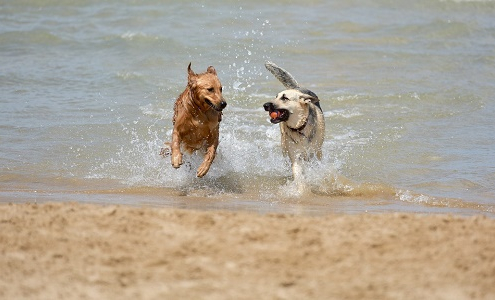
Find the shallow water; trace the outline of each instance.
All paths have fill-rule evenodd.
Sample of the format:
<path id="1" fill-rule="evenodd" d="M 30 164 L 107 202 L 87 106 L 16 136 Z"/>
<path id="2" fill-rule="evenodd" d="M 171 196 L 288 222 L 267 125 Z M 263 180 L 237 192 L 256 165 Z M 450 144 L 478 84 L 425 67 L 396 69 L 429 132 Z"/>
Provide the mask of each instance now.
<path id="1" fill-rule="evenodd" d="M 493 215 L 495 208 L 495 141 L 493 137 L 495 110 L 495 1 L 368 1 L 332 3 L 317 1 L 284 4 L 274 1 L 181 3 L 162 1 L 60 1 L 14 1 L 0 7 L 0 202 L 71 201 L 211 209 L 221 209 L 318 214 L 333 212 L 403 212 L 477 214 Z M 186 68 L 190 61 L 195 72 L 203 72 L 211 64 L 217 69 L 228 105 L 222 122 L 219 154 L 206 178 L 197 179 L 194 174 L 201 157 L 188 157 L 189 165 L 176 170 L 158 154 L 163 143 L 171 139 L 173 103 L 186 84 Z M 281 156 L 279 128 L 270 123 L 262 105 L 284 88 L 262 65 L 267 59 L 292 72 L 299 83 L 318 94 L 326 119 L 326 135 L 323 161 L 313 166 L 307 189 L 301 192 L 292 184 L 289 163 Z"/>

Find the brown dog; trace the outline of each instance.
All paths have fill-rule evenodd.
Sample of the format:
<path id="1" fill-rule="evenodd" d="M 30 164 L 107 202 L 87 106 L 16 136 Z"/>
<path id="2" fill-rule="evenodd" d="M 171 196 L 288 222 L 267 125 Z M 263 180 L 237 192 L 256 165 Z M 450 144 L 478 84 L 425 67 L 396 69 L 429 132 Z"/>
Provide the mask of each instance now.
<path id="1" fill-rule="evenodd" d="M 188 83 L 186 88 L 176 101 L 174 108 L 172 141 L 171 148 L 171 163 L 174 168 L 179 168 L 183 163 L 181 148 L 188 153 L 192 153 L 198 150 L 203 150 L 205 153 L 204 159 L 197 171 L 197 177 L 202 177 L 208 172 L 216 154 L 216 150 L 219 143 L 219 123 L 222 118 L 222 111 L 227 104 L 222 95 L 222 86 L 217 76 L 216 70 L 210 65 L 205 73 L 196 74 L 191 70 L 191 62 L 188 67 Z"/>

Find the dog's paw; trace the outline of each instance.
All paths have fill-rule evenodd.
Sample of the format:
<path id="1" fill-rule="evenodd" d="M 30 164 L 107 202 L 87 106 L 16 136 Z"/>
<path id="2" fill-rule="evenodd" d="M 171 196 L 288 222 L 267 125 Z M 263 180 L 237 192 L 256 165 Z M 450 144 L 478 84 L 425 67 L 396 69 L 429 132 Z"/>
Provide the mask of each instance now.
<path id="1" fill-rule="evenodd" d="M 181 153 L 177 153 L 179 154 L 172 155 L 172 166 L 175 168 L 179 168 L 183 163 L 182 159 L 182 155 Z"/>
<path id="2" fill-rule="evenodd" d="M 197 177 L 201 178 L 202 177 L 207 174 L 211 165 L 211 164 L 207 162 L 203 162 L 197 170 Z"/>
<path id="3" fill-rule="evenodd" d="M 161 148 L 159 155 L 163 157 L 164 158 L 171 155 L 171 151 L 170 148 Z"/>

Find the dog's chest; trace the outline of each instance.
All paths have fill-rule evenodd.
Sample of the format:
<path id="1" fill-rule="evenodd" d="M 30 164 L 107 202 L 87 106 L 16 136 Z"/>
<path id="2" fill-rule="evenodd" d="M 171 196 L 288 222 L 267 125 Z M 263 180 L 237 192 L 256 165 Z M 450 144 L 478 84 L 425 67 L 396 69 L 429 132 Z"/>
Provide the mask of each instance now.
<path id="1" fill-rule="evenodd" d="M 281 124 L 280 128 L 281 130 L 282 139 L 283 139 L 285 143 L 294 145 L 297 147 L 301 147 L 305 148 L 312 143 L 313 136 L 312 135 L 308 135 L 309 132 L 295 130 L 290 128 L 284 124 Z"/>
<path id="2" fill-rule="evenodd" d="M 192 126 L 193 131 L 197 130 L 202 131 L 211 131 L 217 127 L 218 125 L 218 121 L 212 121 L 198 120 L 194 120 L 193 123 L 193 128 Z"/>
<path id="3" fill-rule="evenodd" d="M 219 124 L 219 119 L 218 114 L 204 114 L 200 116 L 197 116 L 194 118 L 189 119 L 189 124 L 181 128 L 185 135 L 192 135 L 198 138 L 202 136 L 207 136 L 211 132 L 217 128 Z"/>
<path id="4" fill-rule="evenodd" d="M 204 129 L 212 130 L 218 126 L 219 122 L 219 115 L 217 112 L 213 111 L 209 111 L 199 118 L 198 117 L 195 121 L 195 125 Z"/>

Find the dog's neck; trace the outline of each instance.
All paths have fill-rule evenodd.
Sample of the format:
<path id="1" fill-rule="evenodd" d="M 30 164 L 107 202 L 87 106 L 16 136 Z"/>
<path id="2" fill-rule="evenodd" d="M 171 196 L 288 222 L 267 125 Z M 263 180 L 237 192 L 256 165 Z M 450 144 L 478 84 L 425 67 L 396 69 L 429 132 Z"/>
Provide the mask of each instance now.
<path id="1" fill-rule="evenodd" d="M 199 112 L 201 112 L 203 111 L 200 106 L 196 103 L 195 98 L 196 96 L 192 90 L 192 89 L 189 85 L 188 94 L 189 92 L 189 96 L 188 98 L 192 101 L 188 101 L 188 106 L 190 106 L 190 113 L 197 116 Z"/>
<path id="2" fill-rule="evenodd" d="M 308 115 L 307 115 L 300 119 L 298 123 L 297 123 L 295 128 L 291 127 L 286 124 L 287 127 L 293 131 L 297 132 L 302 133 L 302 132 L 306 126 L 308 122 L 309 112 L 308 110 Z"/>

